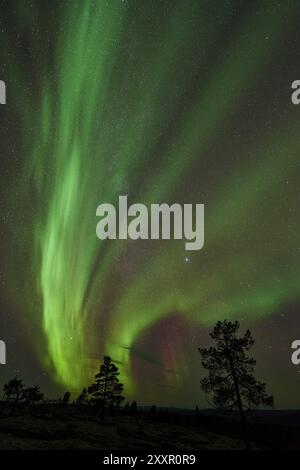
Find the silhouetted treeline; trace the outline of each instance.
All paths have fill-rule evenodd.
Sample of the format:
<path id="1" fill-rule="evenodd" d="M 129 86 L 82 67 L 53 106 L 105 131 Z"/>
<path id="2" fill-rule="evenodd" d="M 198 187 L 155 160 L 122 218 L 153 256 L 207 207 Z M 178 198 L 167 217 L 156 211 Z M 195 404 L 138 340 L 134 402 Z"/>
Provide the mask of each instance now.
<path id="1" fill-rule="evenodd" d="M 251 441 L 267 447 L 274 443 L 288 445 L 288 439 L 295 441 L 295 432 L 285 426 L 270 424 L 262 421 L 257 422 L 253 411 L 260 406 L 273 406 L 273 397 L 267 394 L 265 383 L 256 380 L 254 373 L 255 359 L 248 354 L 255 340 L 248 329 L 244 335 L 239 335 L 239 323 L 225 320 L 216 323 L 210 335 L 214 343 L 208 348 L 199 348 L 203 366 L 208 372 L 208 376 L 201 379 L 201 389 L 211 397 L 211 402 L 217 411 L 211 413 L 201 411 L 197 405 L 193 411 L 170 409 L 153 404 L 149 407 L 139 407 L 135 399 L 122 405 L 124 388 L 119 379 L 119 369 L 109 356 L 105 355 L 92 384 L 85 386 L 75 400 L 71 401 L 71 393 L 67 390 L 58 400 L 46 400 L 38 385 L 26 388 L 21 378 L 15 377 L 4 385 L 4 401 L 0 402 L 0 416 L 14 415 L 16 412 L 23 413 L 30 411 L 31 415 L 46 419 L 56 418 L 66 420 L 75 417 L 92 421 L 101 421 L 105 418 L 127 418 L 137 425 L 137 429 L 142 432 L 144 422 L 161 422 L 185 426 L 190 426 L 239 439 L 243 438 L 247 449 Z"/>

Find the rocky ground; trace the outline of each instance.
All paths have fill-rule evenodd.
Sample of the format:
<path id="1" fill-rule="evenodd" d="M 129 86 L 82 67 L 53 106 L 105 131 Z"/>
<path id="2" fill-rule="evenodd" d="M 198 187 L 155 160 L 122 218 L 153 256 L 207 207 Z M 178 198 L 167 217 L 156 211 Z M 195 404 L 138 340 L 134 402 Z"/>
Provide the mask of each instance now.
<path id="1" fill-rule="evenodd" d="M 125 449 L 146 450 L 150 449 L 187 450 L 234 449 L 242 449 L 242 441 L 203 430 L 194 425 L 172 424 L 151 419 L 146 416 L 123 416 L 107 417 L 101 420 L 96 416 L 75 412 L 70 413 L 63 410 L 53 412 L 33 413 L 28 411 L 14 416 L 1 416 L 0 421 L 0 450 L 64 449 L 108 450 Z"/>

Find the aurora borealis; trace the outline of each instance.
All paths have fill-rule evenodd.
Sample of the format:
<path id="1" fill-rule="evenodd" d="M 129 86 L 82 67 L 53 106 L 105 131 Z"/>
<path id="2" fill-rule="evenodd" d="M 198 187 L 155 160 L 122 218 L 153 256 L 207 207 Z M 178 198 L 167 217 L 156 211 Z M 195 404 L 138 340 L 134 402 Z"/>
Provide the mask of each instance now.
<path id="1" fill-rule="evenodd" d="M 5 367 L 6 376 L 19 370 L 33 380 L 40 376 L 51 394 L 58 388 L 77 392 L 91 380 L 103 355 L 108 353 L 119 366 L 126 396 L 145 403 L 193 406 L 202 400 L 199 384 L 201 369 L 197 349 L 207 338 L 209 329 L 217 319 L 239 319 L 243 328 L 250 327 L 256 340 L 258 366 L 280 406 L 300 406 L 300 399 L 290 391 L 297 386 L 298 375 L 289 358 L 290 343 L 297 338 L 297 309 L 300 305 L 299 134 L 300 109 L 290 103 L 290 83 L 300 77 L 299 5 L 294 1 L 205 1 L 90 0 L 42 2 L 1 2 L 1 76 L 7 84 L 7 104 L 1 108 L 1 325 L 12 362 Z M 99 240 L 96 236 L 96 207 L 101 203 L 117 204 L 119 195 L 128 195 L 129 203 L 205 203 L 205 247 L 199 251 L 185 253 L 180 240 Z"/>

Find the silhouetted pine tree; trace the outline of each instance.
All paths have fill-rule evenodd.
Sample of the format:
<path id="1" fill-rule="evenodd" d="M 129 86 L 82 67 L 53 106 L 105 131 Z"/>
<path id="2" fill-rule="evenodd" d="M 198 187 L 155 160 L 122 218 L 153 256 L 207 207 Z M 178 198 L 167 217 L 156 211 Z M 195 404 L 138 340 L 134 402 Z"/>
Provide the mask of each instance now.
<path id="1" fill-rule="evenodd" d="M 22 402 L 26 402 L 32 404 L 35 402 L 41 401 L 43 398 L 43 393 L 41 393 L 39 386 L 25 388 L 23 381 L 16 376 L 3 386 L 5 399 L 12 403 L 11 414 L 12 416 L 15 412 L 16 408 L 18 404 Z"/>
<path id="2" fill-rule="evenodd" d="M 63 397 L 62 402 L 63 405 L 67 405 L 68 404 L 70 400 L 71 394 L 68 390 L 67 393 L 66 391 Z"/>
<path id="3" fill-rule="evenodd" d="M 129 414 L 130 405 L 129 402 L 126 402 L 126 403 L 123 408 L 125 414 Z"/>
<path id="4" fill-rule="evenodd" d="M 38 386 L 29 387 L 24 390 L 24 394 L 23 394 L 25 402 L 26 402 L 32 405 L 32 404 L 40 401 L 43 400 L 44 396 L 44 394 L 40 391 L 40 387 L 37 385 Z"/>
<path id="5" fill-rule="evenodd" d="M 137 405 L 136 401 L 133 401 L 130 406 L 130 414 L 135 415 L 137 412 Z"/>
<path id="6" fill-rule="evenodd" d="M 198 348 L 202 358 L 202 366 L 209 371 L 209 376 L 201 380 L 201 386 L 203 391 L 212 395 L 214 405 L 220 409 L 230 410 L 237 409 L 240 415 L 243 436 L 246 448 L 248 448 L 247 421 L 247 412 L 252 409 L 262 406 L 273 406 L 273 397 L 267 394 L 266 389 L 266 384 L 256 380 L 254 376 L 254 367 L 256 363 L 255 359 L 248 356 L 248 350 L 253 346 L 254 341 L 249 330 L 241 337 L 237 336 L 239 328 L 239 321 L 232 322 L 226 320 L 222 321 L 218 321 L 210 335 L 215 342 L 215 346 L 208 348 Z"/>
<path id="7" fill-rule="evenodd" d="M 109 406 L 111 409 L 111 406 L 115 407 L 119 406 L 124 399 L 122 395 L 123 389 L 123 384 L 120 383 L 118 376 L 119 376 L 118 367 L 114 364 L 109 356 L 104 356 L 103 364 L 101 365 L 99 373 L 95 375 L 95 382 L 88 388 L 88 392 L 91 396 L 91 401 L 96 404 L 100 405 L 101 414 L 103 415 L 106 407 Z"/>
<path id="8" fill-rule="evenodd" d="M 84 387 L 81 393 L 78 397 L 76 401 L 76 404 L 83 404 L 87 402 L 88 400 L 88 391 L 86 387 Z"/>
<path id="9" fill-rule="evenodd" d="M 24 389 L 25 391 L 24 385 L 22 380 L 17 377 L 12 378 L 7 384 L 5 384 L 3 388 L 5 396 L 7 401 L 11 401 L 12 403 L 11 414 L 13 415 L 19 402 L 23 400 L 24 398 Z"/>

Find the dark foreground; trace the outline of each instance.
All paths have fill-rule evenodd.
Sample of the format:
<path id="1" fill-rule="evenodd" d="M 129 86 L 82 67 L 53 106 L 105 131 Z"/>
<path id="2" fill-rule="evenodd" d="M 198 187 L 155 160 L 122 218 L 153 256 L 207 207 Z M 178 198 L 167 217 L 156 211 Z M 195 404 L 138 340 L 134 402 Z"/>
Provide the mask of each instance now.
<path id="1" fill-rule="evenodd" d="M 239 424 L 235 416 L 223 416 L 213 412 L 201 412 L 197 414 L 172 411 L 153 414 L 145 410 L 139 411 L 132 415 L 121 412 L 117 415 L 100 418 L 92 407 L 86 406 L 79 407 L 72 405 L 51 404 L 20 407 L 16 412 L 15 416 L 9 416 L 10 410 L 5 403 L 0 408 L 0 450 L 56 450 L 60 449 L 71 450 L 152 450 L 163 449 L 183 451 L 204 450 L 236 450 L 243 449 L 243 443 L 240 438 L 239 429 Z M 251 418 L 249 430 L 251 445 L 251 449 L 300 449 L 300 414 L 296 412 L 279 412 L 262 413 Z"/>

